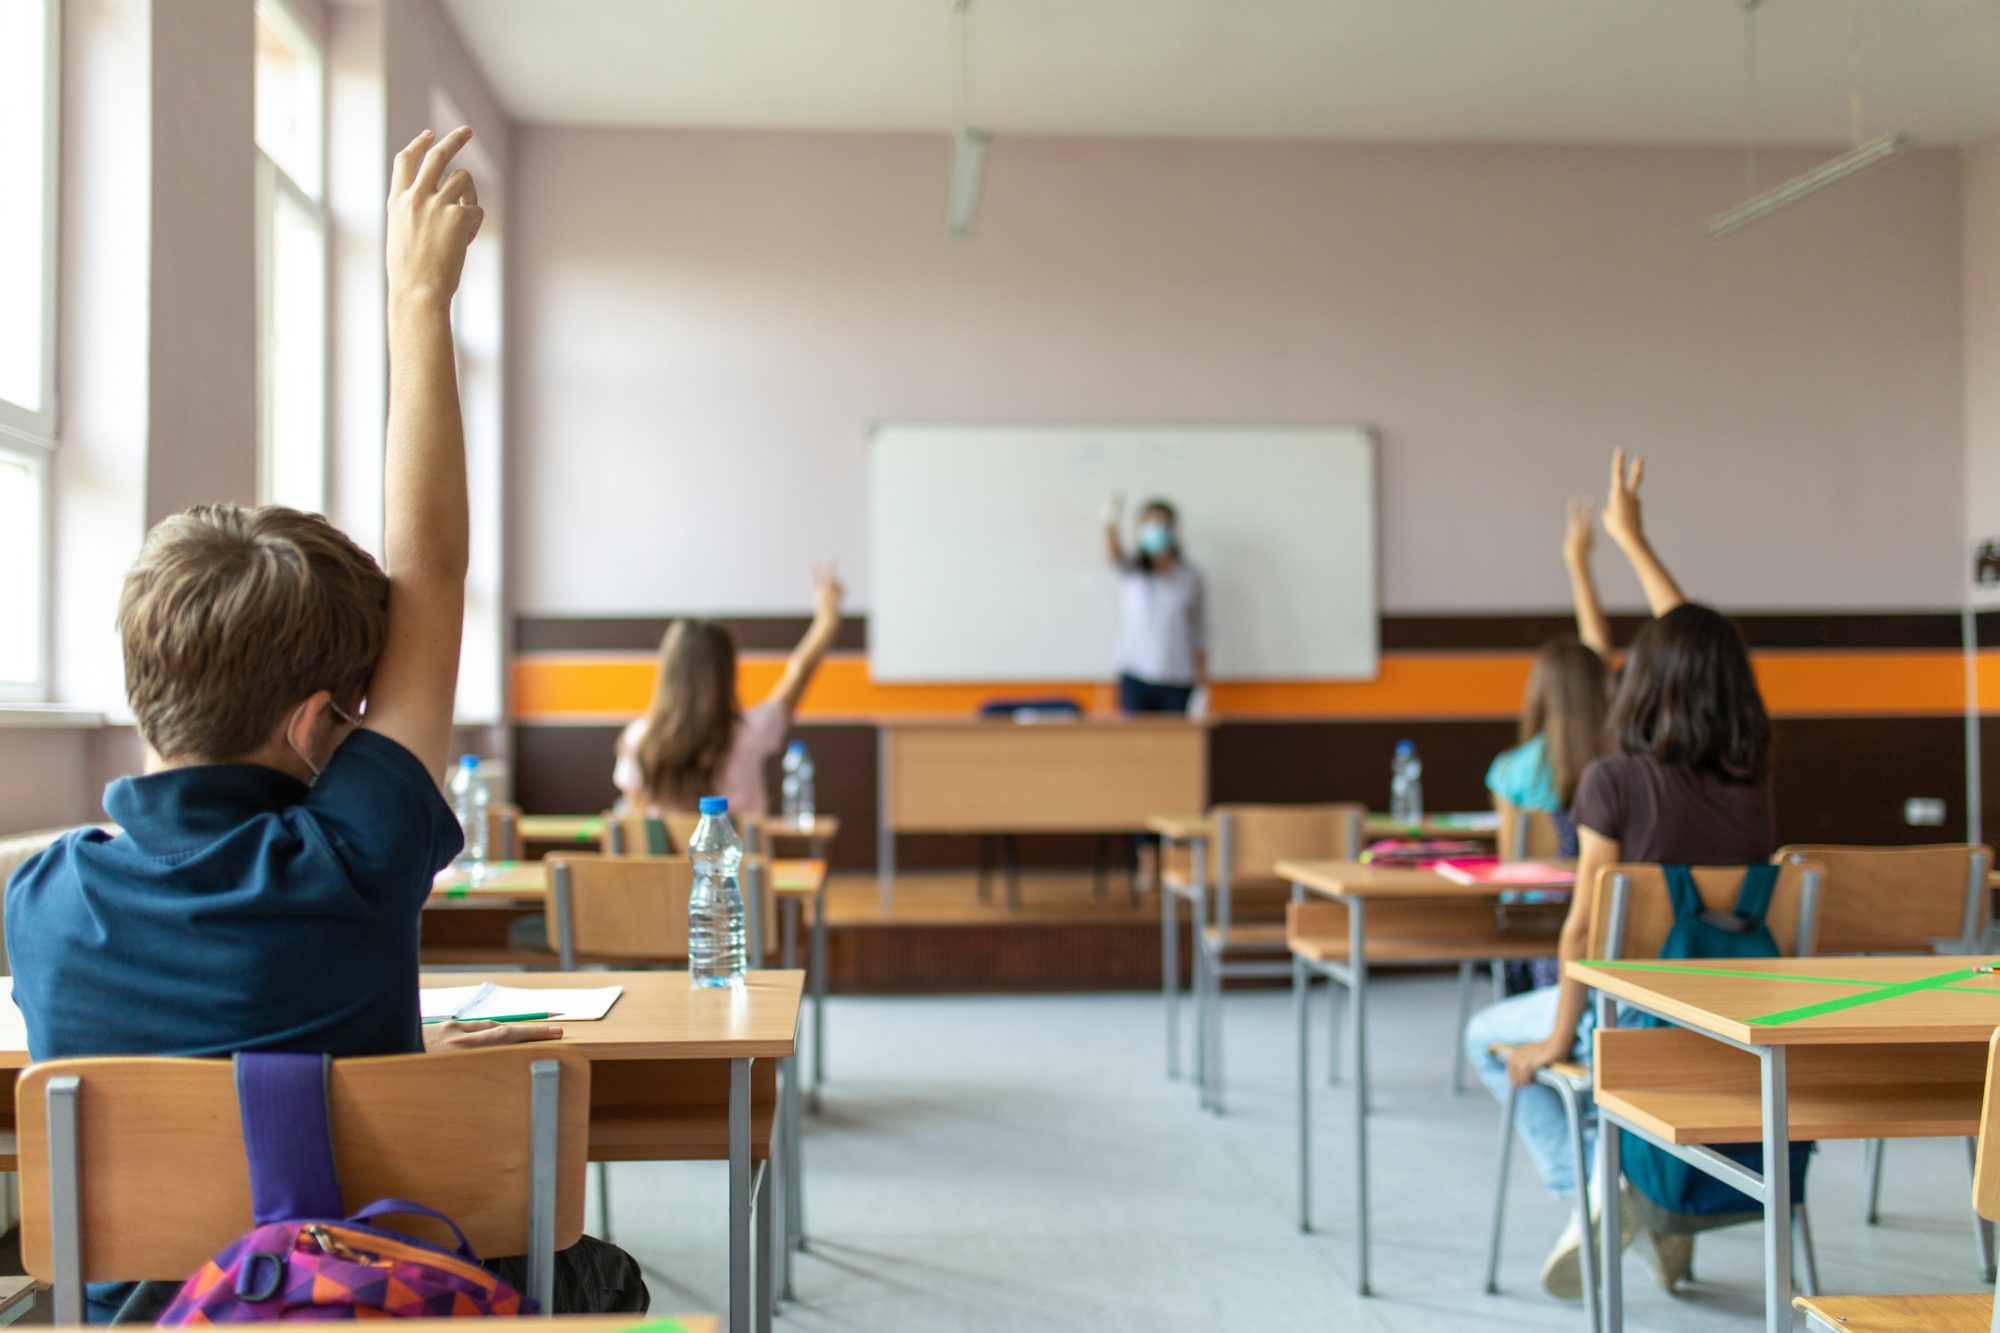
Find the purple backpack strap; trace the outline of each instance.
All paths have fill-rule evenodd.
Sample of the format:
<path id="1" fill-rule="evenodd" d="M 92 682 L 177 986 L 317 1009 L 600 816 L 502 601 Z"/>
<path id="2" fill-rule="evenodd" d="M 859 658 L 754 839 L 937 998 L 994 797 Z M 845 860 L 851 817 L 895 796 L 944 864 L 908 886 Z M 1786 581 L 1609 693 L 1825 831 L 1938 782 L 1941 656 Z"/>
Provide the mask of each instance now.
<path id="1" fill-rule="evenodd" d="M 309 1219 L 335 1219 L 343 1217 L 342 1197 L 335 1170 L 330 1129 L 327 1083 L 330 1058 L 317 1053 L 239 1053 L 234 1060 L 240 1114 L 248 1161 L 254 1220 L 258 1226 Z"/>

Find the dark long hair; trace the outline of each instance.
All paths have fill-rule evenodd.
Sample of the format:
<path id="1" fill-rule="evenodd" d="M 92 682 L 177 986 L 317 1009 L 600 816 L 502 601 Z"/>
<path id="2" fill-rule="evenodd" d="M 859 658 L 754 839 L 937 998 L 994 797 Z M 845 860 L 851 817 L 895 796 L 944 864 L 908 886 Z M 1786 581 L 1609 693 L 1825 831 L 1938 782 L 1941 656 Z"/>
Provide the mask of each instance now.
<path id="1" fill-rule="evenodd" d="M 1177 561 L 1182 557 L 1178 543 L 1178 517 L 1176 508 L 1168 501 L 1156 498 L 1148 501 L 1140 510 L 1142 524 L 1146 514 L 1157 512 L 1165 516 L 1170 534 L 1175 538 L 1170 549 Z M 1148 574 L 1156 572 L 1155 556 L 1138 549 L 1134 562 L 1135 567 Z"/>
<path id="2" fill-rule="evenodd" d="M 1609 723 L 1620 749 L 1628 753 L 1650 753 L 1665 763 L 1682 765 L 1727 782 L 1760 783 L 1768 776 L 1772 730 L 1743 639 L 1732 621 L 1705 605 L 1685 603 L 1644 626 L 1635 640 Z"/>
<path id="3" fill-rule="evenodd" d="M 1584 768 L 1607 750 L 1606 720 L 1610 699 L 1607 668 L 1598 654 L 1571 635 L 1549 641 L 1539 650 L 1530 675 L 1520 729 L 1522 742 L 1544 736 L 1549 769 L 1563 808 L 1568 809 Z"/>

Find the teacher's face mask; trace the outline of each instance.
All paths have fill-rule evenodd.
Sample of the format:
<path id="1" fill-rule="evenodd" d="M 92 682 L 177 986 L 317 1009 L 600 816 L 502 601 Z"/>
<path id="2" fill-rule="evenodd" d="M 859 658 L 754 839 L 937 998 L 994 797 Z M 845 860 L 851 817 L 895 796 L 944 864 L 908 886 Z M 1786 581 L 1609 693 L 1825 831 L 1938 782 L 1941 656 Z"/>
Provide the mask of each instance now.
<path id="1" fill-rule="evenodd" d="M 1156 556 L 1164 554 L 1173 548 L 1173 534 L 1166 524 L 1155 521 L 1149 521 L 1141 525 L 1137 535 L 1138 544 L 1142 552 L 1148 555 Z"/>

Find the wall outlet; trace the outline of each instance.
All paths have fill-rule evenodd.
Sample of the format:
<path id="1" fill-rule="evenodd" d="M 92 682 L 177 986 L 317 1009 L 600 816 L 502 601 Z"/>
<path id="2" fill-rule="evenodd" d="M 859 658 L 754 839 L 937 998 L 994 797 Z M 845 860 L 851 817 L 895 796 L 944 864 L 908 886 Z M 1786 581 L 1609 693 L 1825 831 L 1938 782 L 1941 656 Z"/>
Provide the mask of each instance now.
<path id="1" fill-rule="evenodd" d="M 1982 541 L 1974 549 L 1973 580 L 1976 587 L 2000 587 L 2000 539 Z"/>
<path id="2" fill-rule="evenodd" d="M 1947 810 L 1946 803 L 1942 798 L 1913 798 L 1906 799 L 1904 810 L 1905 824 L 1917 827 L 1936 827 L 1944 824 Z"/>

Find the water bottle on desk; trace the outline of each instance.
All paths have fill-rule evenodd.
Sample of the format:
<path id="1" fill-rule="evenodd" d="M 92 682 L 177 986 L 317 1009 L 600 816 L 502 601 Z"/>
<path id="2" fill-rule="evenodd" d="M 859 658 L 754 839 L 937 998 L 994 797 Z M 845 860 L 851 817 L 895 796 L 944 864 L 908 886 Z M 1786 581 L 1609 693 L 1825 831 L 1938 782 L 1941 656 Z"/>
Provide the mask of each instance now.
<path id="1" fill-rule="evenodd" d="M 489 821 L 490 794 L 480 769 L 477 755 L 461 756 L 450 783 L 451 805 L 463 831 L 464 847 L 453 867 L 474 882 L 482 881 L 488 869 Z"/>
<path id="2" fill-rule="evenodd" d="M 686 848 L 695 874 L 689 906 L 689 960 L 694 987 L 741 987 L 746 970 L 745 905 L 738 879 L 743 846 L 728 816 L 727 799 L 707 796 L 699 801 L 700 820 Z"/>
<path id="3" fill-rule="evenodd" d="M 809 753 L 803 742 L 794 740 L 789 744 L 783 760 L 782 811 L 784 823 L 793 827 L 810 828 L 814 822 L 816 811 L 815 770 Z"/>
<path id="4" fill-rule="evenodd" d="M 1397 825 L 1412 829 L 1420 827 L 1423 820 L 1423 802 L 1421 780 L 1422 764 L 1413 742 L 1405 740 L 1397 744 L 1392 761 L 1391 818 Z"/>

